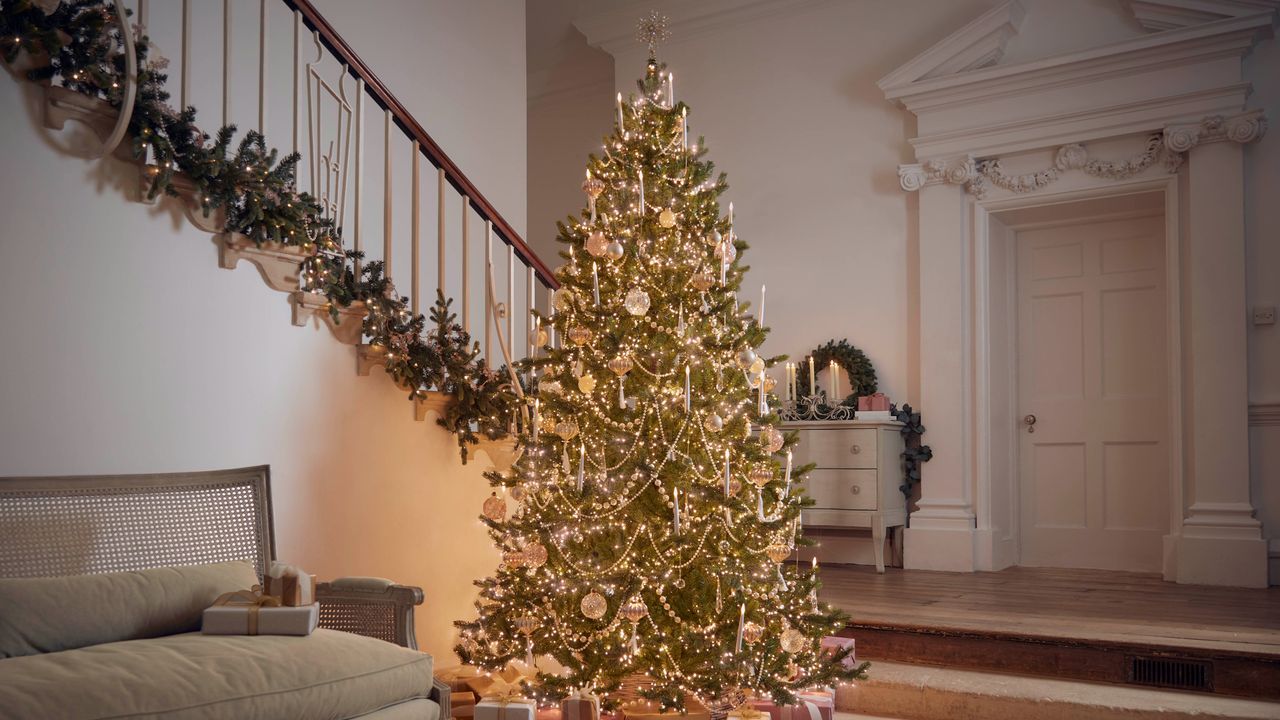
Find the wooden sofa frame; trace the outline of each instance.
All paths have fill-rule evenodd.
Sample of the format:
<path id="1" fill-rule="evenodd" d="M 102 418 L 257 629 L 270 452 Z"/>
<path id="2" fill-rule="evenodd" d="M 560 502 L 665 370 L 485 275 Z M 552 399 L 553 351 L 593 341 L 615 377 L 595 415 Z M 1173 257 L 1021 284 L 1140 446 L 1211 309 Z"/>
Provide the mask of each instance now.
<path id="1" fill-rule="evenodd" d="M 36 577 L 113 572 L 244 559 L 253 562 L 260 579 L 276 556 L 268 465 L 236 469 L 185 473 L 0 478 L 0 577 Z M 420 587 L 399 585 L 377 578 L 343 578 L 318 584 L 319 626 L 372 637 L 417 650 L 414 632 L 414 607 L 424 601 Z M 442 719 L 451 717 L 448 685 L 434 679 L 430 697 L 440 705 Z"/>

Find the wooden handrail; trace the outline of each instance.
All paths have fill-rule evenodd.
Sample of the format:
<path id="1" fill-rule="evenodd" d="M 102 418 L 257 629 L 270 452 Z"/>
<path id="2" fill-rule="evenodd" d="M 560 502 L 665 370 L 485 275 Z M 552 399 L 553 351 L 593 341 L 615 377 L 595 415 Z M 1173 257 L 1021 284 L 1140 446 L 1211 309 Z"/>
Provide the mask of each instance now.
<path id="1" fill-rule="evenodd" d="M 470 204 L 482 218 L 491 222 L 499 238 L 514 248 L 515 252 L 525 263 L 533 268 L 540 282 L 546 287 L 557 289 L 559 285 L 552 272 L 460 169 L 447 155 L 369 67 L 342 38 L 312 4 L 309 0 L 282 0 L 289 8 L 298 11 L 307 27 L 318 34 L 322 43 L 345 65 L 353 77 L 363 80 L 365 87 L 373 99 L 385 110 L 389 110 L 400 128 L 413 140 L 417 140 L 421 152 L 438 168 L 442 168 L 450 184 L 461 194 L 468 198 Z"/>

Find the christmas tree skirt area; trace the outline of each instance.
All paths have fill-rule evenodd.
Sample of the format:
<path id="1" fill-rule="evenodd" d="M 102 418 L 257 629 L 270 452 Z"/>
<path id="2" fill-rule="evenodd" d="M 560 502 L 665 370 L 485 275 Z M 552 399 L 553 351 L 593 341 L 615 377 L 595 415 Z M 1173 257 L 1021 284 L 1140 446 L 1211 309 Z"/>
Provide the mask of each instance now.
<path id="1" fill-rule="evenodd" d="M 910 720 L 1073 720 L 1084 718 L 1091 720 L 1205 720 L 1224 719 L 1255 720 L 1280 718 L 1280 704 L 1195 693 L 1036 678 L 875 661 L 867 679 L 837 690 L 835 718 L 882 717 Z"/>

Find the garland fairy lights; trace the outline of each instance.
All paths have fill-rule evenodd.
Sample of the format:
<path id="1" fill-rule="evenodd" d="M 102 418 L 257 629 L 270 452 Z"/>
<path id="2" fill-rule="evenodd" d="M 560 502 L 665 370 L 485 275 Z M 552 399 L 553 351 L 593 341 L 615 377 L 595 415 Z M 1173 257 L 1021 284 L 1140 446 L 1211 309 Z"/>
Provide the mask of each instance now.
<path id="1" fill-rule="evenodd" d="M 362 253 L 343 249 L 340 233 L 315 197 L 296 189 L 297 152 L 281 157 L 258 131 L 249 131 L 235 144 L 236 126 L 222 126 L 211 136 L 197 127 L 194 107 L 174 108 L 165 89 L 167 59 L 150 56 L 150 42 L 138 24 L 123 30 L 105 0 L 30 1 L 0 0 L 0 51 L 11 66 L 23 51 L 38 65 L 27 73 L 30 80 L 44 83 L 56 80 L 65 88 L 120 108 L 125 101 L 125 59 L 121 32 L 132 32 L 137 62 L 136 94 L 128 128 L 133 158 L 144 163 L 148 200 L 163 194 L 177 196 L 174 180 L 180 173 L 194 183 L 198 203 L 205 217 L 222 210 L 225 232 L 243 235 L 257 244 L 272 243 L 301 248 L 307 253 L 300 266 L 300 289 L 324 295 L 335 323 L 340 310 L 361 302 L 367 311 L 361 331 L 371 344 L 386 349 L 386 372 L 414 398 L 434 389 L 455 399 L 436 422 L 457 436 L 463 461 L 482 435 L 492 440 L 505 437 L 519 401 L 504 369 L 490 370 L 479 356 L 479 346 L 457 322 L 448 301 L 439 290 L 429 318 L 435 329 L 424 337 L 427 318 L 409 311 L 409 299 L 397 293 L 380 260 L 361 265 Z"/>

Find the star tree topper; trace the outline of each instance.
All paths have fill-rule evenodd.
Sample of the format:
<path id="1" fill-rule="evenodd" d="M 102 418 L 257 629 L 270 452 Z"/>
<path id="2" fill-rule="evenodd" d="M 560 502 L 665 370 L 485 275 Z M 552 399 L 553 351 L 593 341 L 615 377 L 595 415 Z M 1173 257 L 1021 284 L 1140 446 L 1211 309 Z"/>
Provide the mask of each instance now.
<path id="1" fill-rule="evenodd" d="M 657 46 L 669 39 L 670 35 L 668 27 L 669 18 L 655 10 L 651 10 L 648 14 L 639 20 L 637 26 L 637 39 L 648 46 L 650 59 L 656 57 Z"/>

